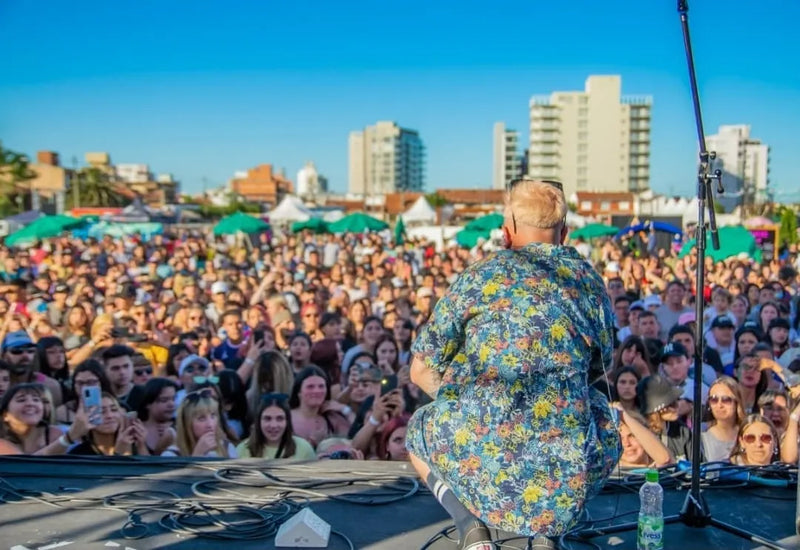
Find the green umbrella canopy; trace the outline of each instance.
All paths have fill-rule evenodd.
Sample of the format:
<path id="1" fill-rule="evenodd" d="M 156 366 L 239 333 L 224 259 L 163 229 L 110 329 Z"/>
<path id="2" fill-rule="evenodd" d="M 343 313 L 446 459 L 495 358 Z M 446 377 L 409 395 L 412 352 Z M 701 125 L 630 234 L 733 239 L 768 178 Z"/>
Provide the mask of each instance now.
<path id="1" fill-rule="evenodd" d="M 455 236 L 456 242 L 461 246 L 467 248 L 472 248 L 477 245 L 479 239 L 489 240 L 491 237 L 491 230 L 485 229 L 471 229 L 465 228 L 457 233 Z"/>
<path id="2" fill-rule="evenodd" d="M 294 234 L 305 230 L 308 230 L 318 234 L 329 233 L 329 224 L 321 218 L 314 217 L 309 219 L 306 221 L 300 221 L 292 223 L 291 230 Z"/>
<path id="3" fill-rule="evenodd" d="M 345 217 L 329 225 L 330 231 L 334 233 L 364 233 L 368 231 L 379 231 L 389 228 L 388 224 L 361 212 L 356 212 Z"/>
<path id="4" fill-rule="evenodd" d="M 504 222 L 504 216 L 498 213 L 492 213 L 476 219 L 468 223 L 464 228 L 468 230 L 480 230 L 487 231 L 501 228 Z"/>
<path id="5" fill-rule="evenodd" d="M 6 245 L 11 246 L 18 244 L 31 242 L 57 236 L 66 230 L 78 227 L 84 223 L 82 220 L 64 215 L 54 215 L 39 218 L 24 228 L 6 237 L 5 241 Z"/>
<path id="6" fill-rule="evenodd" d="M 727 226 L 719 229 L 720 250 L 715 250 L 713 247 L 710 234 L 707 234 L 707 240 L 706 255 L 711 258 L 716 262 L 719 262 L 742 253 L 746 253 L 751 258 L 759 262 L 762 260 L 762 253 L 758 246 L 752 233 L 746 228 L 742 226 Z M 696 239 L 693 239 L 684 244 L 679 254 L 679 258 L 682 258 L 691 252 L 696 243 Z"/>
<path id="7" fill-rule="evenodd" d="M 222 235 L 235 234 L 240 232 L 245 233 L 256 233 L 268 230 L 270 228 L 269 224 L 262 220 L 253 216 L 241 212 L 237 212 L 225 217 L 215 226 L 213 231 L 214 235 Z"/>
<path id="8" fill-rule="evenodd" d="M 592 223 L 570 232 L 569 237 L 571 239 L 579 239 L 577 238 L 589 239 L 607 236 L 611 236 L 616 235 L 619 231 L 619 229 L 613 226 L 599 223 Z"/>
<path id="9" fill-rule="evenodd" d="M 395 225 L 394 232 L 394 242 L 395 246 L 402 245 L 404 244 L 405 228 L 405 224 L 401 215 L 397 220 Z"/>

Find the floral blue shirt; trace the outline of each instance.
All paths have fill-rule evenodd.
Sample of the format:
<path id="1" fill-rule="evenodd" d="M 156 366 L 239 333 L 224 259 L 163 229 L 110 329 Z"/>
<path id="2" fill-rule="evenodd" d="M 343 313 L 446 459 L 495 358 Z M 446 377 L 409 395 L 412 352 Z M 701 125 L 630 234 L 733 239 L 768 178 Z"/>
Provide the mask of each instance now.
<path id="1" fill-rule="evenodd" d="M 472 513 L 491 527 L 529 536 L 562 534 L 574 524 L 587 499 L 597 493 L 617 463 L 621 450 L 619 437 L 606 397 L 588 385 L 588 369 L 612 364 L 613 340 L 613 318 L 610 300 L 599 275 L 574 248 L 535 243 L 517 250 L 503 250 L 469 267 L 453 284 L 416 340 L 412 351 L 443 378 L 435 400 L 417 411 L 409 423 L 407 443 L 410 452 L 426 462 Z"/>

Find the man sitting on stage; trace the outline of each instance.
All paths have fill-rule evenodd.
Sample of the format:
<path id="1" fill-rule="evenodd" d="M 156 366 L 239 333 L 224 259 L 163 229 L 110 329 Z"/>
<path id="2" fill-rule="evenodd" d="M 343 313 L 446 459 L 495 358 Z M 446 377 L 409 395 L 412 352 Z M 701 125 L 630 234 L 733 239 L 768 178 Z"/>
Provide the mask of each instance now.
<path id="1" fill-rule="evenodd" d="M 435 400 L 417 411 L 408 425 L 407 444 L 415 468 L 453 519 L 459 531 L 462 550 L 493 550 L 489 527 L 535 538 L 533 548 L 555 548 L 553 538 L 570 529 L 589 498 L 598 492 L 620 457 L 620 440 L 606 397 L 588 386 L 590 368 L 597 374 L 612 362 L 613 318 L 610 301 L 601 278 L 574 248 L 561 246 L 566 236 L 566 203 L 560 183 L 523 179 L 512 182 L 506 197 L 504 233 L 507 248 L 467 268 L 436 306 L 432 317 L 415 342 L 411 378 Z"/>

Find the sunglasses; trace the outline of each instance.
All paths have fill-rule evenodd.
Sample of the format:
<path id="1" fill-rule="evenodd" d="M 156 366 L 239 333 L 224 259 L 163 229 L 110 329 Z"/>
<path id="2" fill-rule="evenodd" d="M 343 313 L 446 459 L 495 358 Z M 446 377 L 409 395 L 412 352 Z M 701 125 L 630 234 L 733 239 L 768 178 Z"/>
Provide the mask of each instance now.
<path id="1" fill-rule="evenodd" d="M 712 395 L 708 397 L 708 402 L 712 404 L 716 404 L 721 403 L 726 405 L 730 404 L 734 402 L 734 398 L 731 396 L 726 396 Z"/>
<path id="2" fill-rule="evenodd" d="M 209 399 L 218 400 L 218 396 L 214 390 L 210 388 L 203 388 L 186 394 L 185 399 L 193 402 L 197 402 L 201 399 Z"/>
<path id="3" fill-rule="evenodd" d="M 205 364 L 198 363 L 188 365 L 184 369 L 184 373 L 193 374 L 195 371 L 200 372 L 207 372 L 208 368 Z"/>
<path id="4" fill-rule="evenodd" d="M 151 375 L 152 375 L 153 371 L 154 370 L 150 367 L 144 367 L 146 368 L 134 369 L 134 373 L 136 376 Z"/>
<path id="5" fill-rule="evenodd" d="M 206 384 L 204 383 L 217 384 L 219 381 L 219 377 L 214 375 L 210 376 L 197 376 L 193 377 L 193 382 L 197 384 Z"/>
<path id="6" fill-rule="evenodd" d="M 275 401 L 279 403 L 283 403 L 289 400 L 289 395 L 282 393 L 264 393 L 260 399 L 261 403 L 265 403 Z"/>
<path id="7" fill-rule="evenodd" d="M 37 351 L 35 347 L 22 347 L 20 348 L 16 348 L 8 350 L 8 352 L 12 355 L 33 354 Z"/>
<path id="8" fill-rule="evenodd" d="M 754 434 L 747 434 L 742 437 L 743 441 L 748 444 L 754 444 L 758 438 L 763 444 L 770 444 L 773 442 L 773 438 L 772 434 L 764 433 L 757 436 Z"/>

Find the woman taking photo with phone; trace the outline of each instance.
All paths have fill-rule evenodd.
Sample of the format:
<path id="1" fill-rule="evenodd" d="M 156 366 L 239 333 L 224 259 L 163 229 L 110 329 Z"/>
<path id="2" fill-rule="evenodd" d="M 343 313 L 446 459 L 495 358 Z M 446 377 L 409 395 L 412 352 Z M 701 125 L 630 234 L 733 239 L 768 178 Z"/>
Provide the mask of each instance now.
<path id="1" fill-rule="evenodd" d="M 101 398 L 100 423 L 93 427 L 89 431 L 76 446 L 70 449 L 68 454 L 108 456 L 119 455 L 127 456 L 132 455 L 149 455 L 146 443 L 146 431 L 141 421 L 136 417 L 135 413 L 126 413 L 115 398 L 109 393 L 104 393 Z"/>

